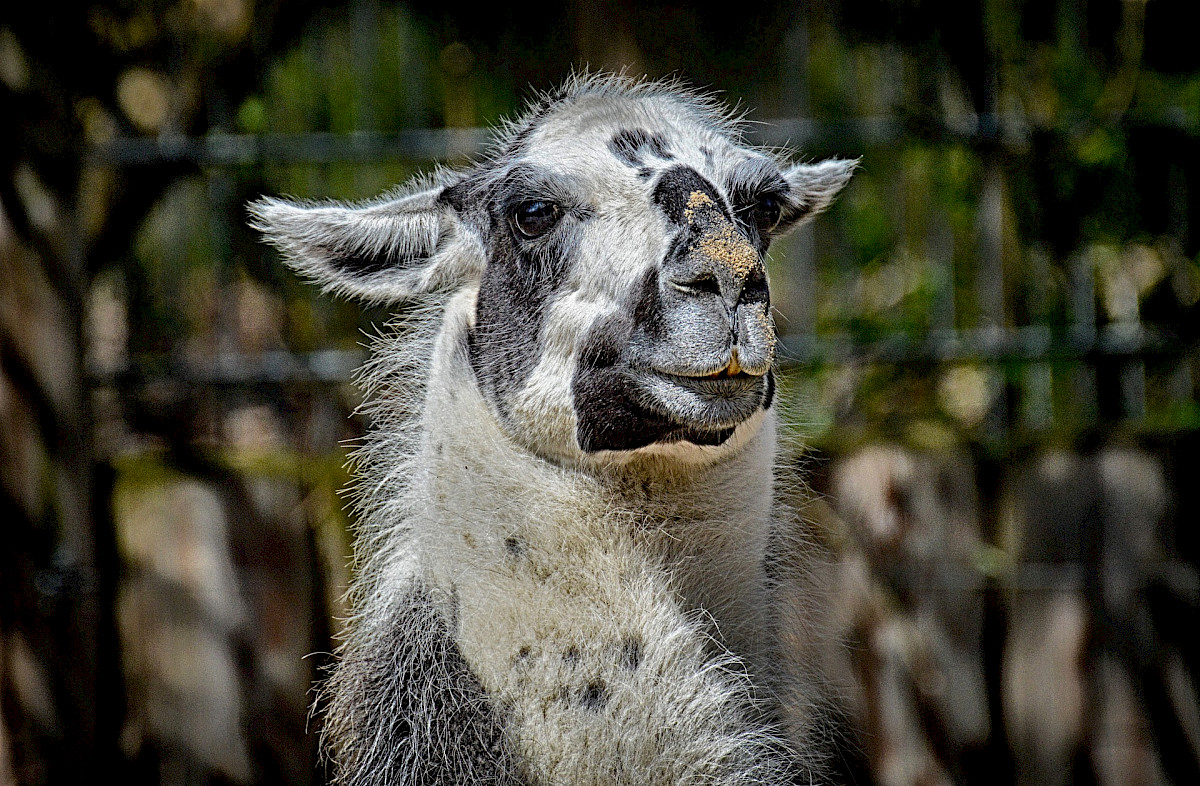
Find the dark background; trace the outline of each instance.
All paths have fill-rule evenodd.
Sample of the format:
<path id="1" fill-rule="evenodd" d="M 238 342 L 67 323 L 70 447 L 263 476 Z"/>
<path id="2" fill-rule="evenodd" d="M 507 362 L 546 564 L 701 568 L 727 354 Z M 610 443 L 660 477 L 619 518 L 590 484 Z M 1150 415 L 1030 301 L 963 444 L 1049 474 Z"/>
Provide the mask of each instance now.
<path id="1" fill-rule="evenodd" d="M 326 299 L 293 278 L 246 227 L 245 202 L 265 193 L 318 198 L 371 197 L 433 163 L 462 164 L 487 141 L 483 129 L 582 66 L 681 78 L 749 111 L 751 139 L 807 157 L 862 157 L 861 169 L 833 210 L 774 249 L 770 273 L 784 349 L 787 421 L 809 481 L 804 512 L 829 554 L 839 646 L 829 656 L 859 735 L 843 756 L 857 783 L 1200 783 L 1196 631 L 1200 617 L 1197 482 L 1200 262 L 1200 67 L 1189 3 L 1163 0 L 855 0 L 686 7 L 653 3 L 529 3 L 464 11 L 445 2 L 7 2 L 0 13 L 0 741 L 0 784 L 75 784 L 108 774 L 133 784 L 324 783 L 308 704 L 341 622 L 350 538 L 340 496 L 347 449 L 364 428 L 351 379 L 363 339 L 390 315 Z"/>

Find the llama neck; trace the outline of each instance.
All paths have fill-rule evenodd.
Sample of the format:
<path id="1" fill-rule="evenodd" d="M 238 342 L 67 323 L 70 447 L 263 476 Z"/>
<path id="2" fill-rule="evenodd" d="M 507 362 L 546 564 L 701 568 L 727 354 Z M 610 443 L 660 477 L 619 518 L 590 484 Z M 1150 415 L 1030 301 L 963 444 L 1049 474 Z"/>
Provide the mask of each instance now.
<path id="1" fill-rule="evenodd" d="M 427 506 L 428 526 L 416 528 L 420 552 L 429 556 L 435 584 L 451 594 L 495 571 L 494 560 L 520 557 L 523 549 L 539 550 L 545 571 L 569 570 L 576 564 L 571 549 L 587 554 L 618 542 L 663 576 L 685 610 L 704 610 L 716 627 L 718 636 L 737 654 L 754 658 L 767 644 L 753 638 L 766 628 L 760 617 L 765 607 L 763 561 L 770 532 L 775 446 L 773 414 L 766 413 L 725 457 L 708 462 L 682 460 L 669 450 L 584 469 L 558 466 L 526 451 L 506 434 L 475 383 L 460 340 L 455 338 L 453 308 L 447 315 L 426 399 L 424 458 L 416 464 L 426 469 L 416 485 Z"/>
<path id="2" fill-rule="evenodd" d="M 646 456 L 589 470 L 557 465 L 526 451 L 508 437 L 474 382 L 462 337 L 470 312 L 451 303 L 435 350 L 422 417 L 422 442 L 410 486 L 409 550 L 419 562 L 419 574 L 449 624 L 455 644 L 495 706 L 506 708 L 506 731 L 532 782 L 595 784 L 627 781 L 665 786 L 704 776 L 714 781 L 751 782 L 750 775 L 780 765 L 773 755 L 774 730 L 760 723 L 757 706 L 730 653 L 753 671 L 765 668 L 771 648 L 761 616 L 765 590 L 762 560 L 768 534 L 773 433 L 767 424 L 725 460 L 685 466 L 667 456 Z"/>

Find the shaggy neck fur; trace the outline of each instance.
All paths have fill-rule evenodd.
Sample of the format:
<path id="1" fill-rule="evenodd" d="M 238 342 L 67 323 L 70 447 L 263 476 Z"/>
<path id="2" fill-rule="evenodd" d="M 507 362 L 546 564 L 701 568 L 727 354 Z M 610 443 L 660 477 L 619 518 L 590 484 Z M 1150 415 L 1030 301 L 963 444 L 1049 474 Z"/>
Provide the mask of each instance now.
<path id="1" fill-rule="evenodd" d="M 743 436 L 703 457 L 650 451 L 619 461 L 594 460 L 587 466 L 560 466 L 531 454 L 508 436 L 473 380 L 463 341 L 473 308 L 473 292 L 463 292 L 449 303 L 433 350 L 412 476 L 391 490 L 404 499 L 378 499 L 384 511 L 406 506 L 411 556 L 387 583 L 394 592 L 418 575 L 429 590 L 467 664 L 494 705 L 508 717 L 503 736 L 523 764 L 522 776 L 532 783 L 590 784 L 775 783 L 796 765 L 777 736 L 781 730 L 766 711 L 772 697 L 753 693 L 749 675 L 766 670 L 772 647 L 764 617 L 768 588 L 763 559 L 770 533 L 774 439 L 772 414 L 745 425 Z"/>

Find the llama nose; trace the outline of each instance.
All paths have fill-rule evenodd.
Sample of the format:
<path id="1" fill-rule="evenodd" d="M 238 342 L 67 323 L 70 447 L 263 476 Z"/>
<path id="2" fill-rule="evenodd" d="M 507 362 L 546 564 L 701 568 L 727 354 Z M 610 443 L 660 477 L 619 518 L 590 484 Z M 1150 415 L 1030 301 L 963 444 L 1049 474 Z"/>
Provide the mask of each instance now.
<path id="1" fill-rule="evenodd" d="M 734 322 L 731 343 L 729 367 L 731 374 L 740 372 L 755 376 L 760 376 L 768 372 L 773 364 L 776 341 L 774 325 L 769 312 L 769 305 L 761 301 L 742 304 L 732 311 Z"/>
<path id="2" fill-rule="evenodd" d="M 681 268 L 683 287 L 696 294 L 717 294 L 733 309 L 739 303 L 749 282 L 765 281 L 764 265 L 758 250 L 733 222 L 722 204 L 701 189 L 689 193 L 683 213 L 684 230 L 680 237 L 684 251 Z"/>
<path id="3" fill-rule="evenodd" d="M 735 235 L 706 233 L 698 238 L 690 248 L 685 260 L 670 278 L 676 287 L 693 295 L 718 297 L 725 303 L 732 324 L 736 324 L 736 311 L 740 304 L 768 299 L 765 268 L 757 252 L 741 234 L 731 228 Z"/>

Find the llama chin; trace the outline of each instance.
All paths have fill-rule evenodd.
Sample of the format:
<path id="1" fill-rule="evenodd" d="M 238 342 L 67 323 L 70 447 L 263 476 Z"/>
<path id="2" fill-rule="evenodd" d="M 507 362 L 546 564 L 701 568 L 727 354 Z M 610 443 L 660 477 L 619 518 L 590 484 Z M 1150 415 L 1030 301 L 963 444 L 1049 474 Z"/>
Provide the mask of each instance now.
<path id="1" fill-rule="evenodd" d="M 790 165 L 741 141 L 738 121 L 711 99 L 671 84 L 602 76 L 575 78 L 502 129 L 490 154 L 468 170 L 440 172 L 386 198 L 356 205 L 262 200 L 251 206 L 255 224 L 295 270 L 332 292 L 374 303 L 406 303 L 405 318 L 378 339 L 361 377 L 373 430 L 356 456 L 357 574 L 352 614 L 326 694 L 325 740 L 342 783 L 783 784 L 821 778 L 821 685 L 806 654 L 817 645 L 819 598 L 778 498 L 773 325 L 764 255 L 773 239 L 823 210 L 853 174 L 852 160 Z"/>

